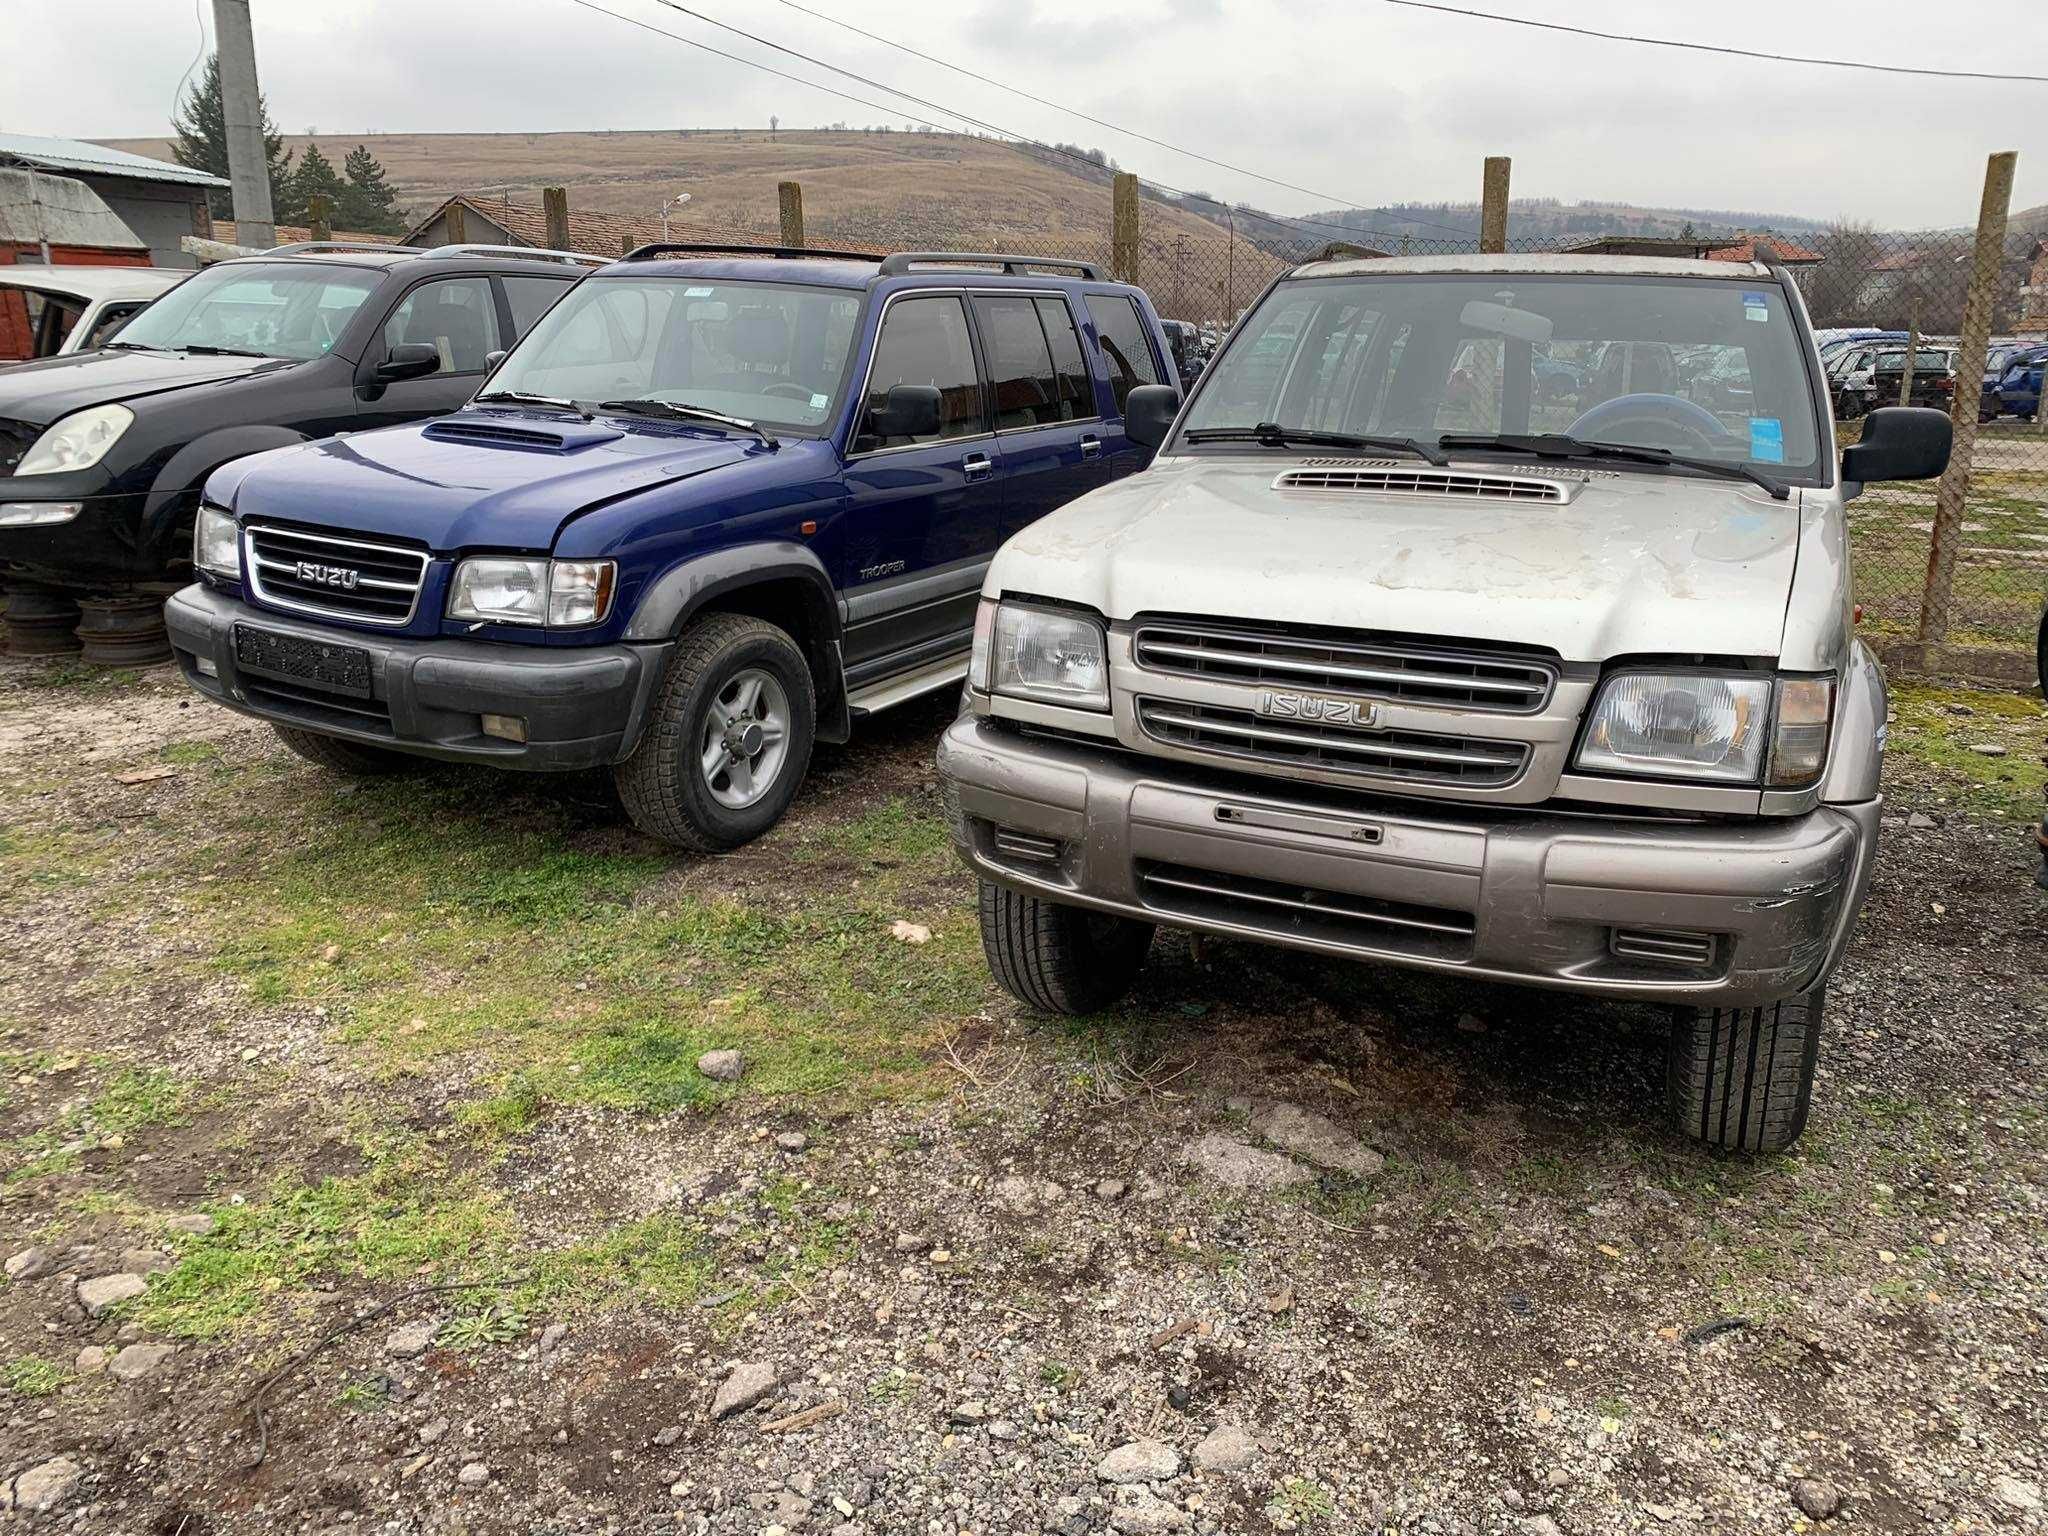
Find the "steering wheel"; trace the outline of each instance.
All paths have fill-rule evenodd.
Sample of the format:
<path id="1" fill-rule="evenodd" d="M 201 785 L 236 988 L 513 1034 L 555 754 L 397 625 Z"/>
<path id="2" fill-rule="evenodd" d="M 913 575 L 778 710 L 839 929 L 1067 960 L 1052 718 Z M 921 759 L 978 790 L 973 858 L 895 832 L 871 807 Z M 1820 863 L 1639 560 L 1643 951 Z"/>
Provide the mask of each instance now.
<path id="1" fill-rule="evenodd" d="M 1727 446 L 1731 436 L 1713 414 L 1695 402 L 1675 395 L 1659 393 L 1632 393 L 1612 398 L 1583 412 L 1565 428 L 1568 435 L 1611 437 L 1616 428 L 1627 424 L 1661 428 L 1682 439 L 1675 447 L 1696 447 L 1710 452 Z M 1653 446 L 1675 446 L 1669 443 L 1657 443 Z"/>
<path id="2" fill-rule="evenodd" d="M 765 396 L 779 396 L 798 400 L 808 405 L 813 392 L 796 383 L 785 381 L 776 381 L 763 386 L 760 392 Z"/>

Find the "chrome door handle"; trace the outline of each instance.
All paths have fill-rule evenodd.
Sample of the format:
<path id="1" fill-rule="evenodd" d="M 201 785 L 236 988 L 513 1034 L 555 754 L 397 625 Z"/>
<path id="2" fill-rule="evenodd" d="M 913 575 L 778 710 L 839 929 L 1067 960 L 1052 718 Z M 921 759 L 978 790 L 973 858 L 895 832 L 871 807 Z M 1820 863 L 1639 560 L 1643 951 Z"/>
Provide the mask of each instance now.
<path id="1" fill-rule="evenodd" d="M 987 456 L 980 454 L 966 456 L 962 465 L 966 478 L 972 480 L 984 477 L 992 473 L 994 465 Z"/>
<path id="2" fill-rule="evenodd" d="M 1099 456 L 1101 445 L 1099 438 L 1091 434 L 1083 437 L 1080 442 L 1081 454 L 1084 459 L 1090 459 Z"/>

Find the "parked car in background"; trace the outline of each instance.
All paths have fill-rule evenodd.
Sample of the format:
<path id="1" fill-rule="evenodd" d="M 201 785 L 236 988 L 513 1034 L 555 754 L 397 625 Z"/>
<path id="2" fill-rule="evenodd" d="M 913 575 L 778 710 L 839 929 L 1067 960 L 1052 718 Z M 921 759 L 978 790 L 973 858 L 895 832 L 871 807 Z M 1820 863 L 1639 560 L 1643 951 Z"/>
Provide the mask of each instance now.
<path id="1" fill-rule="evenodd" d="M 1132 393 L 1132 434 L 1161 446 L 1150 470 L 1080 498 L 1007 542 L 984 583 L 966 706 L 938 752 L 957 848 L 979 878 L 983 944 L 998 980 L 1031 1008 L 1079 1015 L 1110 1005 L 1134 981 L 1158 926 L 1460 976 L 1672 1006 L 1665 1091 L 1674 1128 L 1717 1148 L 1785 1148 L 1806 1123 L 1829 979 L 1848 943 L 1874 862 L 1887 699 L 1879 664 L 1853 635 L 1845 502 L 1867 483 L 1935 476 L 1948 461 L 1950 420 L 1929 409 L 1879 409 L 1839 461 L 1802 296 L 1785 269 L 1720 261 L 1513 254 L 1315 262 L 1281 277 L 1209 367 L 1183 410 L 1167 390 Z M 1590 345 L 1626 392 L 1575 408 L 1556 431 L 1531 385 L 1536 348 Z M 1740 353 L 1751 397 L 1733 419 L 1683 396 L 1664 364 L 1713 349 Z M 1449 379 L 1469 367 L 1472 398 L 1452 404 Z"/>
<path id="2" fill-rule="evenodd" d="M 1840 420 L 1853 420 L 1883 406 L 1903 403 L 1947 409 L 1956 387 L 1955 349 L 1928 345 L 1912 350 L 1913 375 L 1910 401 L 1901 401 L 1908 352 L 1904 347 L 1863 345 L 1846 357 L 1834 383 L 1835 413 Z"/>
<path id="3" fill-rule="evenodd" d="M 2048 364 L 2048 345 L 2036 345 L 2015 353 L 2007 359 L 1997 390 L 1999 412 L 2030 420 L 2038 420 L 2042 400 L 2044 364 Z"/>
<path id="4" fill-rule="evenodd" d="M 1196 327 L 1190 323 L 1166 319 L 1161 324 L 1171 350 L 1177 376 L 1183 390 L 1188 389 L 1199 376 L 1206 361 L 1208 352 Z"/>
<path id="5" fill-rule="evenodd" d="M 330 770 L 366 775 L 431 757 L 535 771 L 608 767 L 635 825 L 676 847 L 710 851 L 745 843 L 776 822 L 804 777 L 815 741 L 845 742 L 857 718 L 962 682 L 982 578 L 999 543 L 1070 499 L 1141 470 L 1151 453 L 1126 431 L 1126 401 L 1147 385 L 1178 401 L 1166 339 L 1145 295 L 1081 262 L 947 254 L 874 255 L 666 244 L 648 247 L 590 277 L 516 346 L 469 408 L 435 422 L 273 452 L 227 466 L 208 480 L 192 557 L 200 579 L 166 605 L 167 627 L 185 678 L 208 698 L 271 722 L 289 747 Z"/>
<path id="6" fill-rule="evenodd" d="M 189 277 L 124 325 L 120 334 L 95 351 L 48 358 L 0 371 L 0 577 L 81 595 L 116 593 L 185 577 L 201 484 L 221 464 L 264 449 L 447 413 L 468 400 L 499 354 L 582 275 L 591 259 L 538 251 L 313 244 L 222 262 Z"/>
<path id="7" fill-rule="evenodd" d="M 25 347 L 0 349 L 0 365 L 97 349 L 129 318 L 165 292 L 193 275 L 190 270 L 126 266 L 0 265 L 0 306 L 19 305 L 20 326 L 0 326 L 0 338 L 16 334 L 26 341 Z"/>

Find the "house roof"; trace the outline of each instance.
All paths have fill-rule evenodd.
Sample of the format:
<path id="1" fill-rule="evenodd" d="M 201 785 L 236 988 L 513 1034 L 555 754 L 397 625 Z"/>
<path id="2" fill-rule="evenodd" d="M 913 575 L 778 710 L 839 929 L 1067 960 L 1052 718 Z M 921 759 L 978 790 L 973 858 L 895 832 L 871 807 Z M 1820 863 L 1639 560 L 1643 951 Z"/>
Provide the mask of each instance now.
<path id="1" fill-rule="evenodd" d="M 1777 236 L 1743 232 L 1732 238 L 1720 235 L 1704 236 L 1604 235 L 1577 242 L 1567 248 L 1572 253 L 1681 258 L 1746 263 L 1769 259 L 1787 265 L 1817 265 L 1825 259 L 1822 254 Z"/>
<path id="2" fill-rule="evenodd" d="M 449 204 L 457 203 L 506 231 L 512 243 L 541 248 L 549 247 L 545 210 L 540 206 L 518 203 L 502 198 L 457 193 L 417 220 L 401 242 L 415 245 L 424 231 L 443 215 Z M 571 208 L 568 219 L 569 247 L 592 255 L 613 256 L 621 252 L 629 238 L 633 247 L 662 240 L 660 221 Z M 692 238 L 687 231 L 678 233 L 672 224 L 671 238 Z M 468 238 L 477 241 L 480 232 L 470 231 Z"/>
<path id="3" fill-rule="evenodd" d="M 1733 242 L 1716 246 L 1705 253 L 1707 260 L 1746 262 L 1773 260 L 1788 266 L 1821 264 L 1825 259 L 1821 253 L 1775 235 L 1743 233 Z"/>
<path id="4" fill-rule="evenodd" d="M 396 244 L 396 237 L 383 234 L 363 233 L 334 230 L 324 239 L 359 244 Z M 307 226 L 279 224 L 274 226 L 277 244 L 281 245 L 310 242 L 315 238 Z M 236 221 L 216 218 L 212 221 L 213 239 L 229 245 L 239 244 Z"/>
<path id="5" fill-rule="evenodd" d="M 47 241 L 48 245 L 125 251 L 148 249 L 146 243 L 88 186 L 72 177 L 46 174 L 33 169 L 0 167 L 0 243 L 35 246 Z"/>
<path id="6" fill-rule="evenodd" d="M 17 165 L 60 174 L 112 176 L 177 183 L 206 188 L 228 188 L 228 180 L 170 162 L 145 157 L 80 140 L 0 133 L 0 165 Z"/>

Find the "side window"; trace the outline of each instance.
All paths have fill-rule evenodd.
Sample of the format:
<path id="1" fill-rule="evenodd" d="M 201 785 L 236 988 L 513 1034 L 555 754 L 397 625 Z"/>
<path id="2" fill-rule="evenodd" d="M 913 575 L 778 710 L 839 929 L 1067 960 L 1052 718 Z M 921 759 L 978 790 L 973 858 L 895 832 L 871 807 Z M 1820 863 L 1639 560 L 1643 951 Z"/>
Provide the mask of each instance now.
<path id="1" fill-rule="evenodd" d="M 1074 319 L 1064 300 L 1048 297 L 1035 300 L 1038 315 L 1050 348 L 1057 380 L 1064 420 L 1091 418 L 1097 415 L 1093 381 L 1088 372 Z"/>
<path id="2" fill-rule="evenodd" d="M 81 344 L 80 350 L 92 350 L 101 346 L 130 318 L 144 306 L 145 301 L 123 301 L 107 304 L 95 319 L 90 332 Z"/>
<path id="3" fill-rule="evenodd" d="M 1031 298 L 979 296 L 973 302 L 987 354 L 997 430 L 1004 430 L 1058 423 L 1072 414 L 1062 409 L 1061 388 L 1037 308 Z"/>
<path id="4" fill-rule="evenodd" d="M 853 445 L 856 452 L 973 435 L 987 431 L 983 395 L 962 300 L 951 295 L 900 299 L 889 306 L 883 321 L 863 402 L 860 428 Z M 884 438 L 872 430 L 873 413 L 885 404 L 889 390 L 899 384 L 933 385 L 940 391 L 940 430 L 936 435 Z"/>
<path id="5" fill-rule="evenodd" d="M 1090 295 L 1085 299 L 1110 371 L 1115 407 L 1121 414 L 1132 387 L 1161 382 L 1153 353 L 1134 301 L 1122 295 Z"/>
<path id="6" fill-rule="evenodd" d="M 525 335 L 539 317 L 573 286 L 572 282 L 559 279 L 518 276 L 509 276 L 502 279 L 511 313 L 516 339 Z"/>
<path id="7" fill-rule="evenodd" d="M 490 281 L 482 276 L 438 280 L 415 287 L 391 314 L 383 330 L 387 348 L 409 343 L 425 343 L 435 346 L 440 355 L 439 374 L 481 373 L 489 353 L 502 347 Z"/>

